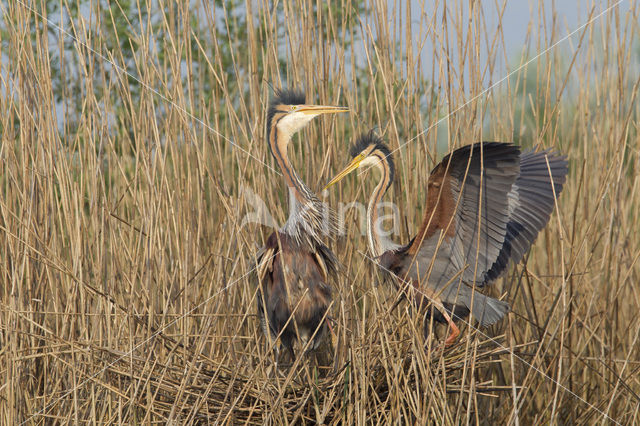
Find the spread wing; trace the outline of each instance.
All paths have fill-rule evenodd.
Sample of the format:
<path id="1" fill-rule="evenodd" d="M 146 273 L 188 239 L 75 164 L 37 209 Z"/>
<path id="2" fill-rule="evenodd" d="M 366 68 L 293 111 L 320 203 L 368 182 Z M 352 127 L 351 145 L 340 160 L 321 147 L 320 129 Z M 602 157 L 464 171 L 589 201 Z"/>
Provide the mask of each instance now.
<path id="1" fill-rule="evenodd" d="M 555 200 L 562 190 L 568 171 L 568 164 L 565 156 L 547 150 L 538 153 L 528 152 L 522 155 L 520 161 L 520 174 L 509 193 L 509 219 L 506 230 L 505 240 L 497 259 L 487 273 L 483 285 L 499 277 L 506 269 L 510 261 L 518 263 L 522 258 L 536 238 L 539 232 L 547 223 L 555 204 Z"/>
<path id="2" fill-rule="evenodd" d="M 454 278 L 454 274 L 462 270 L 462 280 L 469 284 L 484 282 L 484 277 L 498 258 L 504 244 L 509 218 L 509 203 L 508 196 L 519 173 L 519 148 L 507 143 L 484 142 L 463 147 L 446 156 L 433 170 L 428 181 L 426 208 L 422 225 L 418 233 L 405 249 L 409 255 L 417 255 L 416 260 L 422 264 L 422 271 L 428 270 L 430 261 L 437 277 L 431 276 L 436 281 L 445 281 Z M 444 250 L 439 250 L 440 240 L 446 243 Z"/>

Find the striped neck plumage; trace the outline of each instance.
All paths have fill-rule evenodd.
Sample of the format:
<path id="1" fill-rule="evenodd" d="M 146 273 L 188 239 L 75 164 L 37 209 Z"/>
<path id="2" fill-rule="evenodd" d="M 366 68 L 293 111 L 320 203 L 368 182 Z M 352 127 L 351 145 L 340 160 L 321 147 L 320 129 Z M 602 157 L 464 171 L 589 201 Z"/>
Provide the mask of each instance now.
<path id="1" fill-rule="evenodd" d="M 335 216 L 329 208 L 323 203 L 316 196 L 299 177 L 293 168 L 287 154 L 287 147 L 293 135 L 285 129 L 279 129 L 277 123 L 271 130 L 270 141 L 271 151 L 283 173 L 284 180 L 289 190 L 289 204 L 290 210 L 288 219 L 281 231 L 291 236 L 300 244 L 311 246 L 322 244 L 322 235 L 328 235 L 336 230 L 336 221 Z"/>
<path id="2" fill-rule="evenodd" d="M 380 230 L 381 224 L 378 223 L 378 207 L 391 182 L 391 175 L 389 165 L 383 156 L 374 155 L 375 165 L 381 173 L 380 181 L 374 190 L 368 204 L 367 213 L 367 234 L 370 251 L 374 257 L 378 257 L 388 250 L 396 245 L 381 235 Z"/>

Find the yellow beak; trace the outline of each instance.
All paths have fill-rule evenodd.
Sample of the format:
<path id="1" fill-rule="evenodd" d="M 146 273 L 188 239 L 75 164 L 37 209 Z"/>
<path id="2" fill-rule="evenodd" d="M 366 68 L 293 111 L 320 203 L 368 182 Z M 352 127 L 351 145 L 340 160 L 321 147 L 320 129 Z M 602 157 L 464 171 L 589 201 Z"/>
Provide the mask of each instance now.
<path id="1" fill-rule="evenodd" d="M 350 164 L 333 178 L 330 181 L 324 188 L 323 190 L 325 190 L 336 183 L 341 180 L 353 171 L 359 168 L 360 164 L 364 159 L 364 155 L 360 154 L 353 159 Z"/>
<path id="2" fill-rule="evenodd" d="M 309 105 L 301 105 L 296 111 L 308 114 L 315 114 L 313 115 L 322 114 L 328 114 L 335 113 L 348 112 L 350 108 L 338 106 Z"/>

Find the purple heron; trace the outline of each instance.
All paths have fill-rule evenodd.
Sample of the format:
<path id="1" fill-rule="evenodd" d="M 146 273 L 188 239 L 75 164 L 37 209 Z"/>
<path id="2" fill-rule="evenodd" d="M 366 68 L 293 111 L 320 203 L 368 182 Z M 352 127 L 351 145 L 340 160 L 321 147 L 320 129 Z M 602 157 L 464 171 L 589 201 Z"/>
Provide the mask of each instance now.
<path id="1" fill-rule="evenodd" d="M 258 279 L 257 308 L 261 326 L 267 338 L 279 339 L 294 358 L 294 345 L 299 339 L 302 348 L 309 346 L 309 350 L 317 348 L 327 327 L 326 315 L 331 301 L 331 280 L 335 278 L 337 263 L 335 255 L 322 241 L 322 236 L 334 226 L 332 214 L 299 177 L 290 162 L 287 152 L 287 148 L 294 134 L 319 115 L 347 112 L 347 107 L 311 105 L 305 103 L 305 97 L 302 92 L 291 90 L 278 90 L 270 105 L 267 116 L 267 137 L 270 150 L 283 174 L 284 179 L 289 191 L 289 217 L 283 227 L 271 234 L 257 256 L 256 268 Z"/>
<path id="2" fill-rule="evenodd" d="M 470 314 L 482 327 L 494 324 L 510 310 L 508 303 L 484 295 L 477 290 L 492 282 L 506 270 L 510 262 L 518 263 L 547 223 L 568 172 L 568 165 L 565 157 L 551 151 L 521 153 L 519 148 L 510 143 L 484 142 L 464 146 L 447 155 L 431 172 L 426 185 L 426 204 L 422 223 L 416 235 L 405 245 L 398 245 L 382 236 L 376 225 L 378 218 L 377 207 L 394 178 L 394 166 L 390 151 L 378 136 L 371 132 L 359 137 L 351 150 L 352 162 L 328 183 L 327 188 L 339 181 L 351 172 L 363 166 L 376 166 L 382 175 L 370 198 L 367 213 L 367 232 L 370 251 L 384 271 L 396 277 L 395 282 L 411 284 L 402 287 L 411 290 L 415 304 L 420 309 L 430 302 L 435 309 L 434 320 L 448 324 L 451 329 L 444 346 L 453 344 L 460 332 L 452 317 L 461 318 Z M 425 320 L 425 335 L 428 324 Z"/>

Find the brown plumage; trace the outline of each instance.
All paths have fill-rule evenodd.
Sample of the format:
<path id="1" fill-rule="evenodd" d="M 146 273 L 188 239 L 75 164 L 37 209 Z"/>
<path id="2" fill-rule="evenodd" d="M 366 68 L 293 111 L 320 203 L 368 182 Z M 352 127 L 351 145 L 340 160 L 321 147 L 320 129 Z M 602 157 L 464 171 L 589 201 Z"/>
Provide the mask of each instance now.
<path id="1" fill-rule="evenodd" d="M 395 282 L 404 289 L 408 286 L 418 307 L 424 306 L 428 299 L 437 310 L 434 319 L 450 324 L 451 332 L 444 344 L 454 343 L 459 331 L 451 316 L 462 317 L 470 313 L 483 327 L 501 319 L 509 309 L 508 304 L 482 294 L 476 290 L 493 281 L 504 272 L 510 262 L 519 262 L 548 220 L 555 203 L 555 197 L 561 192 L 567 172 L 566 158 L 549 151 L 521 153 L 518 147 L 508 143 L 484 142 L 462 147 L 449 154 L 431 172 L 427 185 L 426 203 L 423 221 L 415 237 L 406 245 L 400 246 L 383 238 L 375 229 L 377 205 L 392 182 L 394 168 L 390 152 L 378 137 L 371 133 L 360 137 L 351 153 L 355 159 L 326 186 L 331 185 L 362 165 L 375 165 L 381 171 L 382 177 L 371 198 L 368 211 L 368 234 L 371 251 L 377 258 L 382 269 L 393 274 Z"/>
<path id="2" fill-rule="evenodd" d="M 286 233 L 276 231 L 270 235 L 265 246 L 264 263 L 259 270 L 262 290 L 258 295 L 258 311 L 263 332 L 270 331 L 272 338 L 280 337 L 283 346 L 294 356 L 294 344 L 299 336 L 304 347 L 316 332 L 314 340 L 308 349 L 316 349 L 326 330 L 325 317 L 331 301 L 331 287 L 329 283 L 334 279 L 336 263 L 335 255 L 325 246 L 319 246 L 311 250 L 301 247 Z M 289 319 L 294 311 L 293 321 Z"/>
<path id="3" fill-rule="evenodd" d="M 455 210 L 456 204 L 450 191 L 441 192 L 442 188 L 446 188 L 451 185 L 451 176 L 447 171 L 447 167 L 441 164 L 431 173 L 427 186 L 427 203 L 422 225 L 414 240 L 421 241 L 425 238 L 430 238 L 439 229 L 444 229 L 446 237 L 453 237 L 455 230 L 454 226 L 449 226 L 449 222 Z M 414 254 L 420 245 L 416 244 L 409 248 L 409 253 Z"/>
<path id="4" fill-rule="evenodd" d="M 346 112 L 347 108 L 327 106 L 306 105 L 304 95 L 298 91 L 278 91 L 268 110 L 267 133 L 270 150 L 282 172 L 289 192 L 290 216 L 284 226 L 271 234 L 257 256 L 257 272 L 258 284 L 257 305 L 260 322 L 265 335 L 280 339 L 284 347 L 294 356 L 294 344 L 299 338 L 302 348 L 315 349 L 321 341 L 327 324 L 325 320 L 331 301 L 331 281 L 336 273 L 337 261 L 331 250 L 322 242 L 322 237 L 335 229 L 334 216 L 299 178 L 288 159 L 287 148 L 293 134 L 306 125 L 315 116 L 326 113 Z"/>

